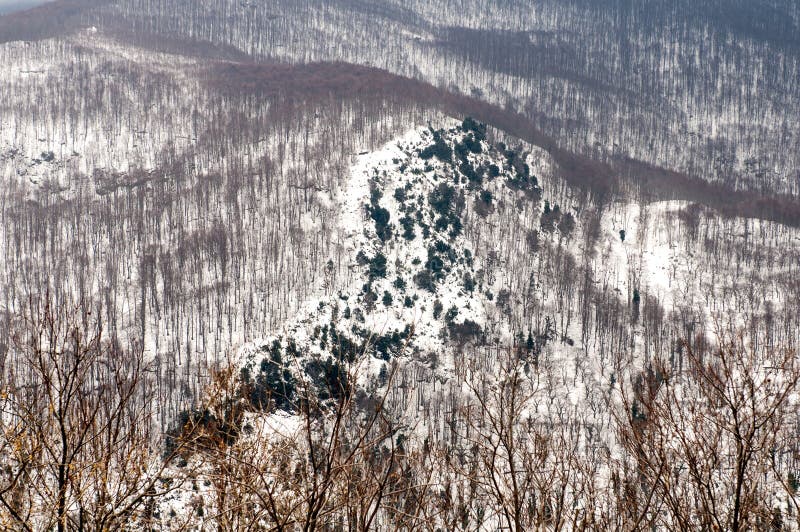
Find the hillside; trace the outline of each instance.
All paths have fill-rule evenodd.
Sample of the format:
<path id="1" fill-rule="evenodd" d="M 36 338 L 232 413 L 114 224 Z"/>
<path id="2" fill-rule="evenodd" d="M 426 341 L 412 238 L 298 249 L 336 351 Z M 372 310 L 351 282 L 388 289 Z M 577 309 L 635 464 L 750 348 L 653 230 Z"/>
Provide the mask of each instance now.
<path id="1" fill-rule="evenodd" d="M 608 0 L 266 0 L 257 2 L 164 0 L 58 0 L 0 15 L 0 530 L 333 530 L 478 531 L 489 530 L 800 530 L 800 365 L 800 139 L 800 10 L 788 0 L 676 0 L 673 4 Z"/>
<path id="2" fill-rule="evenodd" d="M 491 528 L 507 520 L 503 498 L 510 485 L 500 488 L 482 482 L 504 482 L 495 467 L 519 467 L 527 482 L 525 527 L 549 522 L 553 506 L 563 513 L 555 525 L 609 526 L 620 517 L 613 506 L 625 461 L 627 426 L 639 424 L 636 402 L 645 400 L 641 384 L 672 365 L 691 365 L 696 347 L 664 345 L 658 335 L 678 335 L 681 323 L 665 315 L 664 307 L 680 313 L 693 308 L 692 328 L 737 318 L 712 295 L 702 305 L 702 288 L 736 290 L 736 280 L 704 272 L 685 250 L 675 252 L 669 220 L 691 206 L 676 204 L 618 207 L 601 217 L 594 240 L 576 238 L 585 232 L 582 212 L 559 206 L 547 186 L 552 169 L 545 153 L 488 141 L 485 126 L 467 118 L 461 125 L 450 121 L 443 129 L 416 128 L 375 152 L 358 155 L 349 180 L 338 196 L 338 223 L 330 228 L 341 252 L 330 259 L 314 295 L 273 335 L 247 344 L 231 362 L 238 369 L 212 387 L 203 408 L 183 418 L 187 426 L 199 426 L 205 438 L 231 439 L 224 459 L 208 449 L 189 458 L 194 488 L 175 491 L 159 503 L 159 514 L 201 527 L 206 515 L 224 511 L 233 519 L 256 519 L 266 523 L 303 518 L 304 501 L 296 496 L 320 473 L 304 459 L 307 437 L 338 452 L 358 444 L 363 435 L 384 454 L 383 459 L 345 462 L 330 478 L 333 500 L 319 506 L 327 522 L 355 523 L 343 510 L 354 502 L 338 490 L 354 480 L 349 475 L 367 474 L 363 494 L 388 488 L 392 504 L 367 501 L 366 511 L 379 529 L 416 525 Z M 579 321 L 579 308 L 570 302 L 582 291 L 572 284 L 586 256 L 603 265 L 592 278 L 604 309 L 623 309 L 622 333 L 600 322 L 588 332 Z M 434 514 L 409 520 L 392 505 L 409 503 L 409 485 L 377 485 L 363 467 L 379 475 L 402 470 L 426 478 L 431 492 L 461 501 L 453 507 L 433 499 L 415 500 Z M 219 479 L 219 468 L 233 460 L 238 475 L 250 467 L 266 476 L 252 481 L 258 497 L 286 498 L 287 507 L 274 513 L 250 493 L 237 491 L 235 477 Z M 220 489 L 231 490 L 255 506 L 240 512 L 220 498 Z M 780 481 L 764 485 L 774 504 L 781 504 Z M 493 445 L 515 445 L 480 466 Z M 442 458 L 453 453 L 467 453 L 459 467 Z M 290 461 L 277 470 L 271 463 L 277 451 Z M 736 230 L 753 231 L 753 221 L 738 221 Z M 538 477 L 551 468 L 562 471 L 555 479 Z M 765 304 L 778 313 L 783 302 L 772 300 Z M 286 468 L 300 468 L 294 478 L 283 475 Z M 468 467 L 487 467 L 485 478 Z M 518 283 L 527 280 L 523 297 Z"/>

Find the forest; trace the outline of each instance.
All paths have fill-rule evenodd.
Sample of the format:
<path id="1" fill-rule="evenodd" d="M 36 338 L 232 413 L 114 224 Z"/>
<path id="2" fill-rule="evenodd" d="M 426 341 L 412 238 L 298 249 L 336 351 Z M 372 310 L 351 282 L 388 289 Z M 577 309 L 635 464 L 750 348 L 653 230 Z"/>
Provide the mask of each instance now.
<path id="1" fill-rule="evenodd" d="M 256 3 L 167 0 L 62 0 L 0 17 L 0 526 L 9 530 L 800 530 L 798 421 L 800 320 L 800 172 L 797 121 L 800 10 L 781 0 L 688 2 L 416 0 L 272 0 Z"/>

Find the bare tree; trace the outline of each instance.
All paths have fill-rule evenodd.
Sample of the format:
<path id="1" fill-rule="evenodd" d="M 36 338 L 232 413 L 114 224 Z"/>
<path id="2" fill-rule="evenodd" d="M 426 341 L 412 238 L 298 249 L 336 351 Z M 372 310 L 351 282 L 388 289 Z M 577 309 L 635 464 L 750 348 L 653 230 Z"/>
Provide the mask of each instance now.
<path id="1" fill-rule="evenodd" d="M 6 369 L 0 391 L 0 455 L 3 465 L 0 475 L 0 522 L 15 530 L 101 530 L 116 529 L 130 522 L 147 521 L 153 499 L 181 485 L 179 479 L 173 478 L 171 483 L 160 482 L 171 457 L 179 450 L 180 444 L 165 456 L 155 422 L 155 406 L 141 344 L 134 342 L 126 349 L 115 339 L 106 338 L 98 313 L 79 305 L 56 305 L 46 296 L 41 299 L 31 298 L 26 312 L 13 320 L 10 347 L 13 363 Z"/>
<path id="2" fill-rule="evenodd" d="M 562 528 L 569 517 L 565 514 L 577 470 L 568 436 L 552 423 L 549 408 L 558 408 L 557 403 L 548 402 L 546 383 L 540 381 L 540 374 L 512 351 L 500 354 L 497 360 L 498 376 L 491 377 L 473 368 L 473 377 L 467 380 L 471 398 L 460 410 L 464 453 L 463 460 L 452 462 L 460 477 L 475 485 L 477 497 L 485 507 L 484 522 L 517 531 L 540 527 Z"/>
<path id="3" fill-rule="evenodd" d="M 402 426 L 387 406 L 387 397 L 394 371 L 389 372 L 386 387 L 370 395 L 354 388 L 361 360 L 353 363 L 342 363 L 340 371 L 324 383 L 315 382 L 303 374 L 289 412 L 280 410 L 256 411 L 248 401 L 237 372 L 230 367 L 216 371 L 209 395 L 210 404 L 203 409 L 219 422 L 209 425 L 194 450 L 207 467 L 206 477 L 212 485 L 211 513 L 220 530 L 236 530 L 256 526 L 272 530 L 300 529 L 306 531 L 326 529 L 331 523 L 352 531 L 367 531 L 393 520 L 411 524 L 425 519 L 422 509 L 427 496 L 425 488 L 407 474 L 415 468 L 403 445 Z"/>
<path id="4" fill-rule="evenodd" d="M 631 459 L 626 506 L 633 527 L 662 526 L 673 529 L 739 530 L 762 529 L 775 524 L 777 500 L 775 493 L 791 494 L 776 467 L 776 458 L 791 450 L 787 434 L 792 403 L 800 378 L 794 351 L 787 349 L 755 350 L 741 334 L 733 338 L 720 338 L 718 348 L 704 349 L 705 341 L 683 342 L 682 346 L 689 364 L 684 373 L 661 363 L 648 372 L 634 386 L 634 394 L 624 394 L 625 417 L 621 429 L 621 440 Z"/>

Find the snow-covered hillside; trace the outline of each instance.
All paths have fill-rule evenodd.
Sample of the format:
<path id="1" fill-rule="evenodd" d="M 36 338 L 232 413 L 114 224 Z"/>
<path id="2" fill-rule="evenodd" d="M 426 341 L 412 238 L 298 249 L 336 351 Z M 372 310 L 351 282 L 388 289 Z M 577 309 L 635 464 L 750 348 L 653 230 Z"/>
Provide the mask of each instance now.
<path id="1" fill-rule="evenodd" d="M 644 383 L 657 379 L 659 347 L 664 348 L 663 316 L 692 307 L 701 323 L 718 321 L 724 303 L 708 295 L 703 306 L 691 305 L 692 298 L 702 300 L 703 286 L 726 290 L 737 283 L 678 246 L 685 236 L 685 211 L 693 207 L 682 203 L 617 204 L 600 213 L 560 207 L 555 199 L 570 204 L 570 198 L 547 189 L 554 182 L 547 153 L 532 147 L 514 149 L 487 140 L 485 127 L 467 118 L 463 124 L 448 122 L 444 128 L 415 128 L 377 151 L 359 155 L 336 199 L 339 217 L 332 229 L 340 253 L 330 259 L 324 275 L 298 313 L 270 335 L 245 345 L 233 363 L 242 376 L 235 384 L 237 403 L 247 412 L 238 422 L 246 427 L 232 453 L 247 449 L 246 459 L 271 462 L 276 447 L 302 453 L 308 392 L 328 406 L 313 424 L 322 436 L 330 433 L 325 421 L 342 397 L 359 397 L 360 404 L 377 404 L 393 420 L 388 441 L 385 434 L 376 440 L 385 453 L 402 439 L 404 452 L 471 452 L 496 436 L 492 418 L 508 409 L 510 434 L 524 442 L 545 427 L 551 439 L 538 467 L 564 470 L 547 488 L 564 490 L 561 504 L 592 505 L 596 520 L 614 511 L 610 504 L 625 463 L 625 433 L 620 424 L 645 403 Z M 207 512 L 220 511 L 215 466 L 195 457 L 195 488 L 179 490 L 159 501 L 159 512 L 203 528 Z M 591 274 L 596 309 L 625 309 L 626 337 L 609 328 L 608 316 L 583 317 L 572 285 L 580 267 Z M 426 472 L 432 485 L 464 495 L 471 489 L 439 466 Z M 203 427 L 223 422 L 231 409 L 212 390 Z M 479 530 L 498 525 L 503 516 L 461 503 Z M 274 492 L 294 489 L 278 471 L 268 468 Z M 747 234 L 760 225 L 748 220 L 731 220 L 730 226 Z M 518 382 L 519 404 L 510 401 L 508 382 Z M 362 405 L 349 414 L 354 420 L 372 419 Z M 382 513 L 378 523 L 390 528 L 389 514 Z M 526 451 L 512 451 L 509 464 L 522 457 Z M 576 238 L 595 225 L 593 238 Z M 728 314 L 739 324 L 748 316 Z M 585 319 L 598 321 L 587 333 Z M 527 279 L 524 296 L 519 293 L 522 279 Z M 783 495 L 771 492 L 777 504 Z"/>
<path id="2" fill-rule="evenodd" d="M 0 0 L 0 530 L 351 531 L 800 530 L 800 30 L 800 4 L 795 0 L 633 2 L 569 0 L 76 0 L 61 0 L 6 14 Z"/>
<path id="3" fill-rule="evenodd" d="M 377 359 L 388 360 L 396 356 L 411 357 L 447 352 L 452 340 L 458 345 L 511 343 L 514 331 L 494 318 L 503 303 L 494 296 L 503 291 L 502 277 L 487 275 L 486 257 L 477 255 L 469 233 L 474 226 L 500 224 L 498 202 L 505 206 L 520 205 L 511 209 L 515 218 L 505 221 L 521 228 L 539 215 L 541 190 L 520 154 L 502 153 L 484 141 L 484 128 L 476 124 L 474 131 L 455 126 L 446 130 L 416 129 L 378 151 L 360 156 L 342 196 L 338 229 L 349 275 L 330 298 L 314 298 L 285 326 L 279 340 L 293 339 L 308 355 L 325 356 L 338 347 L 335 340 L 327 341 L 327 332 L 343 341 L 352 342 L 356 349 L 367 348 Z M 452 361 L 443 361 L 443 368 L 452 367 Z"/>

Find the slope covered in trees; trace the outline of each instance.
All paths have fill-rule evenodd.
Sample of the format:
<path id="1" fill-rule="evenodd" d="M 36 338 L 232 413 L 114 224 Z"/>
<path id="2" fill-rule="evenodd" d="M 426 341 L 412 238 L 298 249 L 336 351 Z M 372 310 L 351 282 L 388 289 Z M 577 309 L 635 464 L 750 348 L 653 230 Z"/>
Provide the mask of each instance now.
<path id="1" fill-rule="evenodd" d="M 797 197 L 796 5 L 783 2 L 678 4 L 606 2 L 465 2 L 313 0 L 248 3 L 123 0 L 115 2 L 61 2 L 0 18 L 0 524 L 8 529 L 353 529 L 797 529 L 797 398 L 800 282 L 800 204 Z"/>
<path id="2" fill-rule="evenodd" d="M 796 3 L 788 1 L 660 2 L 542 2 L 428 1 L 274 0 L 258 3 L 223 2 L 212 7 L 176 1 L 128 0 L 103 10 L 91 22 L 110 29 L 133 25 L 140 29 L 136 43 L 152 41 L 146 34 L 179 35 L 235 48 L 260 61 L 278 59 L 296 63 L 336 61 L 374 66 L 522 112 L 564 148 L 603 160 L 631 158 L 713 182 L 723 182 L 732 188 L 798 194 L 796 114 L 800 108 L 797 82 L 800 16 Z"/>

